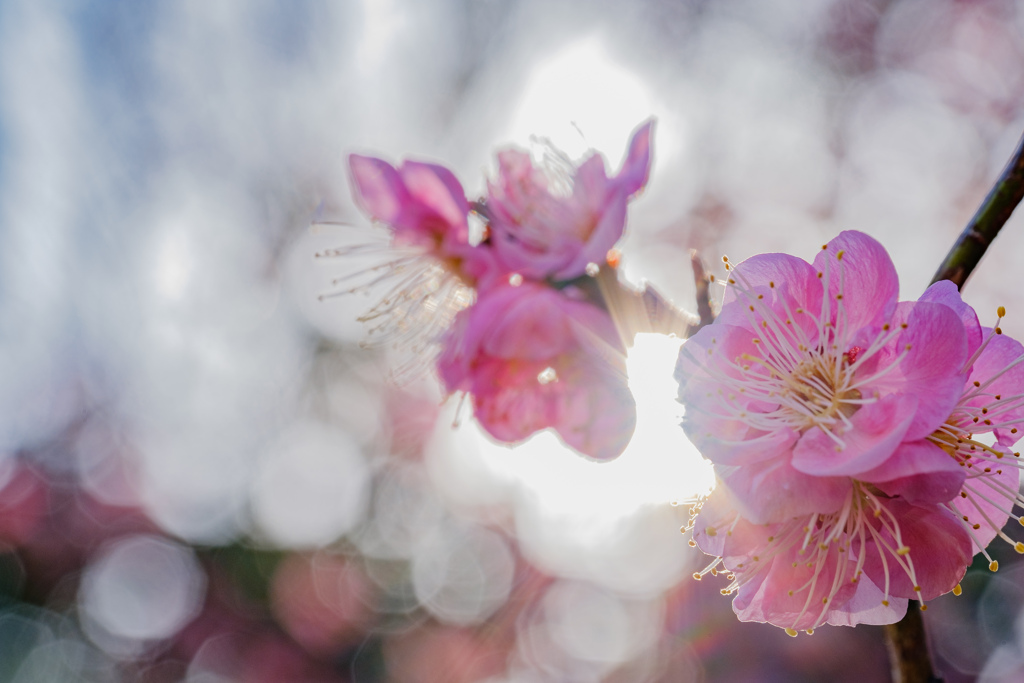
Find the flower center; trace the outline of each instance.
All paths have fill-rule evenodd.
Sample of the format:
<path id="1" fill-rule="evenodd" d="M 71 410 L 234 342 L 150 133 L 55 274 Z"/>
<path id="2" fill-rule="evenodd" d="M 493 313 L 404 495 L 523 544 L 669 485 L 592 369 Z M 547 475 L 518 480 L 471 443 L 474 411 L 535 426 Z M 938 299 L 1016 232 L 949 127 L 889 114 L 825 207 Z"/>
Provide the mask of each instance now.
<path id="1" fill-rule="evenodd" d="M 787 395 L 795 401 L 801 409 L 796 411 L 798 416 L 803 418 L 805 430 L 820 424 L 833 423 L 840 416 L 848 418 L 860 409 L 860 404 L 851 402 L 861 398 L 861 392 L 855 388 L 849 388 L 846 374 L 847 362 L 835 359 L 826 358 L 824 353 L 819 354 L 801 362 L 787 379 L 783 395 Z"/>

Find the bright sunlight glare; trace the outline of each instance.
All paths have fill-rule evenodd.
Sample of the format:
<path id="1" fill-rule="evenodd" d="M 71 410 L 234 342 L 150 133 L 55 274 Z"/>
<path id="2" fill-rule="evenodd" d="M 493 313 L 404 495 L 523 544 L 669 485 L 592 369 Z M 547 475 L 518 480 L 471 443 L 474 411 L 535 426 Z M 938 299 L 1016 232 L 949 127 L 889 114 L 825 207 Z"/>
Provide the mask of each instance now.
<path id="1" fill-rule="evenodd" d="M 531 75 L 520 99 L 521 104 L 514 117 L 510 139 L 524 141 L 533 136 L 547 139 L 556 147 L 575 159 L 591 149 L 603 150 L 610 164 L 617 164 L 624 149 L 625 134 L 651 116 L 655 105 L 648 88 L 638 76 L 612 61 L 598 38 L 592 37 L 575 43 L 541 63 Z"/>
<path id="2" fill-rule="evenodd" d="M 500 476 L 519 484 L 535 496 L 542 508 L 553 514 L 584 513 L 609 524 L 626 517 L 643 506 L 665 504 L 694 497 L 710 490 L 714 482 L 713 470 L 687 439 L 680 427 L 681 407 L 676 401 L 677 386 L 673 374 L 681 342 L 678 338 L 657 334 L 639 334 L 627 358 L 629 384 L 636 400 L 638 413 L 636 432 L 626 450 L 617 460 L 607 463 L 597 463 L 586 460 L 564 445 L 552 431 L 545 431 L 512 448 L 493 442 L 473 421 L 468 420 L 459 427 L 459 440 L 471 448 L 475 447 L 486 466 Z"/>

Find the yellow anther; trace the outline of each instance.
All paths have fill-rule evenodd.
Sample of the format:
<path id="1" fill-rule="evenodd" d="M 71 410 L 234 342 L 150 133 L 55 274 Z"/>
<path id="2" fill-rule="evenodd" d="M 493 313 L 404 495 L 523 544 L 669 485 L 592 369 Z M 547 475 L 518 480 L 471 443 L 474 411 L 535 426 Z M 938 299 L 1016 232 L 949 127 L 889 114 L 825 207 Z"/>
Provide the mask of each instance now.
<path id="1" fill-rule="evenodd" d="M 914 592 L 921 592 L 921 587 L 919 586 L 914 586 L 913 588 Z"/>
<path id="2" fill-rule="evenodd" d="M 962 593 L 962 588 L 960 584 L 958 583 L 953 589 L 952 591 L 955 596 L 960 596 Z"/>
<path id="3" fill-rule="evenodd" d="M 910 553 L 910 548 L 907 546 L 903 546 L 898 549 L 897 550 L 897 554 L 901 556 L 904 556 Z"/>
<path id="4" fill-rule="evenodd" d="M 710 537 L 714 537 L 718 534 L 714 527 L 708 527 L 706 528 L 705 533 Z"/>
<path id="5" fill-rule="evenodd" d="M 845 250 L 840 250 L 837 254 L 837 260 L 842 260 L 843 256 L 844 256 Z"/>
<path id="6" fill-rule="evenodd" d="M 798 634 L 796 630 L 792 628 L 786 628 L 785 630 L 786 634 L 792 637 L 796 637 Z"/>
<path id="7" fill-rule="evenodd" d="M 693 575 L 693 577 L 694 579 L 699 581 L 702 577 L 700 573 L 699 572 L 695 572 Z"/>
<path id="8" fill-rule="evenodd" d="M 1014 547 L 1016 551 L 1020 554 L 1024 554 L 1024 543 L 1018 542 L 1017 542 Z"/>
<path id="9" fill-rule="evenodd" d="M 927 605 L 923 604 L 920 607 L 921 611 L 927 611 Z"/>
<path id="10" fill-rule="evenodd" d="M 990 571 L 994 572 L 998 571 L 998 561 L 994 560 L 990 563 L 989 567 Z"/>
<path id="11" fill-rule="evenodd" d="M 1001 306 L 1000 305 L 997 309 L 997 316 L 1000 318 L 1005 317 L 1006 313 L 1005 307 Z"/>
<path id="12" fill-rule="evenodd" d="M 882 605 L 887 607 L 888 605 L 889 607 L 889 601 L 884 599 L 882 602 Z"/>

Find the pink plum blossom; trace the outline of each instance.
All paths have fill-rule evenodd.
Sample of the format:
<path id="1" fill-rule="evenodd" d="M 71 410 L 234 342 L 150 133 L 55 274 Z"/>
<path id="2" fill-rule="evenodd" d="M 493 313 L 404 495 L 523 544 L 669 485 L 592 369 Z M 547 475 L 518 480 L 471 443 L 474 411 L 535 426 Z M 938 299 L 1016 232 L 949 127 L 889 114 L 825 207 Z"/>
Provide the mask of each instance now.
<path id="1" fill-rule="evenodd" d="M 352 154 L 349 158 L 354 197 L 367 214 L 390 227 L 396 246 L 417 246 L 443 264 L 449 272 L 471 285 L 495 268 L 488 249 L 471 246 L 468 226 L 469 204 L 461 185 L 451 171 L 439 165 L 406 160 L 397 168 L 378 158 Z"/>
<path id="2" fill-rule="evenodd" d="M 564 177 L 552 177 L 552 170 L 536 167 L 527 152 L 514 149 L 498 152 L 498 178 L 488 184 L 488 193 L 483 210 L 487 217 L 496 257 L 506 270 L 533 279 L 569 280 L 583 275 L 589 263 L 604 264 L 607 253 L 621 237 L 625 226 L 627 201 L 645 186 L 650 169 L 652 121 L 647 121 L 634 134 L 619 174 L 608 178 L 603 158 L 596 153 L 564 172 Z"/>
<path id="3" fill-rule="evenodd" d="M 956 588 L 972 556 L 994 538 L 1019 499 L 1016 456 L 1006 457 L 1024 418 L 1024 347 L 995 330 L 984 330 L 951 283 L 938 283 L 916 302 L 896 302 L 898 284 L 892 263 L 879 243 L 860 233 L 844 232 L 826 246 L 812 264 L 781 254 L 762 255 L 731 267 L 721 316 L 684 345 L 677 370 L 688 436 L 715 465 L 721 482 L 693 523 L 693 543 L 715 556 L 732 582 L 725 592 L 736 592 L 734 608 L 741 619 L 773 622 L 793 633 L 822 624 L 888 623 L 901 616 L 906 599 L 928 600 Z M 973 435 L 993 431 L 996 443 L 986 446 Z"/>
<path id="4" fill-rule="evenodd" d="M 371 285 L 393 278 L 394 283 L 384 299 L 361 318 L 396 347 L 414 345 L 421 353 L 439 347 L 438 370 L 447 391 L 469 393 L 478 422 L 496 439 L 512 443 L 551 427 L 573 448 L 597 460 L 615 457 L 626 447 L 635 426 L 635 404 L 626 384 L 623 343 L 609 313 L 596 302 L 601 296 L 564 282 L 582 276 L 591 262 L 602 263 L 624 230 L 627 201 L 645 186 L 650 168 L 650 137 L 654 122 L 647 122 L 634 133 L 621 171 L 609 179 L 601 155 L 593 154 L 558 178 L 535 166 L 526 153 L 510 149 L 498 154 L 499 177 L 489 185 L 487 199 L 471 203 L 452 171 L 434 164 L 406 160 L 397 167 L 378 158 L 350 155 L 354 196 L 361 209 L 391 230 L 394 253 L 407 253 L 370 270 Z M 477 243 L 470 242 L 469 214 L 481 216 L 487 226 Z"/>
<path id="5" fill-rule="evenodd" d="M 753 524 L 736 511 L 740 506 L 728 486 L 719 486 L 701 506 L 694 523 L 691 543 L 718 559 L 694 577 L 724 572 L 730 581 L 722 594 L 735 594 L 733 607 L 740 620 L 766 622 L 785 628 L 790 635 L 827 623 L 834 625 L 879 624 L 896 622 L 904 615 L 909 599 L 928 600 L 955 589 L 972 557 L 971 543 L 953 512 L 944 505 L 913 505 L 897 497 L 887 497 L 871 485 L 854 482 L 839 510 L 826 514 L 812 513 L 769 524 Z"/>
<path id="6" fill-rule="evenodd" d="M 513 444 L 540 430 L 552 427 L 568 445 L 591 458 L 606 459 L 618 456 L 628 443 L 635 425 L 635 404 L 626 383 L 623 346 L 609 313 L 582 299 L 574 298 L 575 288 L 559 290 L 529 280 L 504 284 L 481 291 L 475 305 L 460 312 L 443 342 L 438 365 L 443 383 L 449 392 L 465 391 L 471 396 L 475 416 L 483 427 L 498 440 Z"/>
<path id="7" fill-rule="evenodd" d="M 881 468 L 901 444 L 926 438 L 940 427 L 957 404 L 964 387 L 964 367 L 968 357 L 968 338 L 959 315 L 947 305 L 932 301 L 897 303 L 898 279 L 884 247 L 863 233 L 843 232 L 822 249 L 812 264 L 785 254 L 760 254 L 731 269 L 724 305 L 718 319 L 684 344 L 677 369 L 681 401 L 685 406 L 684 430 L 706 458 L 723 468 L 722 477 L 734 488 L 743 487 L 744 516 L 756 523 L 778 522 L 806 512 L 831 513 L 842 508 L 854 480 L 878 485 L 896 475 Z M 945 470 L 963 477 L 960 466 L 946 458 Z M 950 496 L 959 488 L 957 480 L 943 490 Z"/>

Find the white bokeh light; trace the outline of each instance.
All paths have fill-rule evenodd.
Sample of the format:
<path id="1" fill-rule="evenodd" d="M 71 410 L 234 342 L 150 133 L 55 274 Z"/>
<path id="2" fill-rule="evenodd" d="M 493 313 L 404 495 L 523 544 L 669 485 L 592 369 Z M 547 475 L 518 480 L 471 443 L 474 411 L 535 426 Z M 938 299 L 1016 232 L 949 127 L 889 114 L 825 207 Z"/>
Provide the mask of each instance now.
<path id="1" fill-rule="evenodd" d="M 252 511 L 259 530 L 275 544 L 285 547 L 314 547 L 328 544 L 353 528 L 363 518 L 368 498 L 369 470 L 364 457 L 355 441 L 344 431 L 314 422 L 299 422 L 282 433 L 263 462 L 254 482 L 252 497 Z"/>
<path id="2" fill-rule="evenodd" d="M 112 636 L 139 641 L 164 639 L 174 635 L 198 613 L 205 591 L 205 576 L 191 549 L 157 537 L 140 535 L 120 538 L 101 550 L 84 572 L 79 597 L 79 605 L 86 618 Z"/>
<path id="3" fill-rule="evenodd" d="M 443 622 L 460 625 L 466 625 L 483 622 L 505 603 L 511 590 L 515 566 L 514 559 L 506 541 L 495 532 L 480 528 L 466 530 L 454 529 L 436 542 L 421 544 L 412 562 L 413 585 L 418 599 L 433 615 Z"/>
<path id="4" fill-rule="evenodd" d="M 608 152 L 626 149 L 624 134 L 652 115 L 655 100 L 639 76 L 614 62 L 599 39 L 593 36 L 573 44 L 547 59 L 539 62 L 532 73 L 521 96 L 508 139 L 513 140 L 526 140 L 533 136 L 543 137 L 572 157 L 579 157 L 592 148 Z M 611 154 L 610 159 L 615 163 L 619 157 Z"/>

